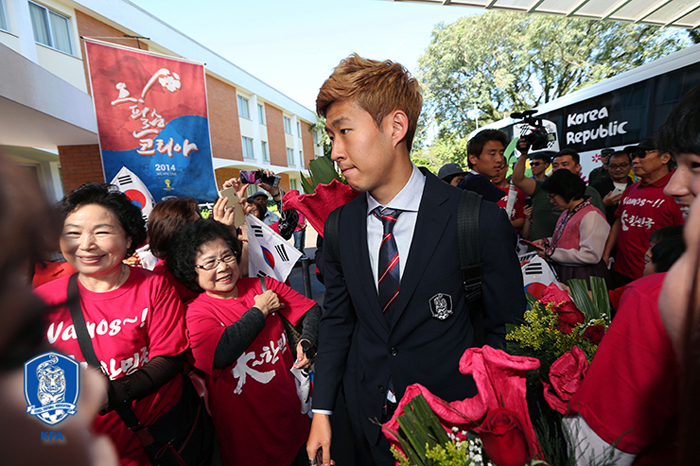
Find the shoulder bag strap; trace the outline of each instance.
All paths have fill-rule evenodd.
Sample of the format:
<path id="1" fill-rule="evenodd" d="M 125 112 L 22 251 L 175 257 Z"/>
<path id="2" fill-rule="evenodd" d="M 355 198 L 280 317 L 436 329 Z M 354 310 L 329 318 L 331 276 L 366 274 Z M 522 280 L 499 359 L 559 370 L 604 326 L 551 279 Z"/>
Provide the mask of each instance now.
<path id="1" fill-rule="evenodd" d="M 107 378 L 107 376 L 97 357 L 87 328 L 86 323 L 80 302 L 80 298 L 77 281 L 78 279 L 78 272 L 69 277 L 67 292 L 68 304 L 80 349 L 89 367 L 100 370 Z M 154 440 L 150 433 L 140 423 L 137 417 L 131 408 L 125 403 L 118 405 L 115 410 L 127 427 L 135 433 L 144 447 L 152 444 Z"/>

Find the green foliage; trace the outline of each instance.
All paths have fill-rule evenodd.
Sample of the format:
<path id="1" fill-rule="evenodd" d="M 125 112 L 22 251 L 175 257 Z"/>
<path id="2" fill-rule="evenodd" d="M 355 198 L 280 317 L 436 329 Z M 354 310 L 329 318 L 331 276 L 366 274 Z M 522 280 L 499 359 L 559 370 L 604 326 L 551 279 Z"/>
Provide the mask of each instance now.
<path id="1" fill-rule="evenodd" d="M 320 184 L 328 184 L 334 179 L 335 179 L 345 184 L 345 180 L 337 173 L 334 163 L 330 157 L 323 156 L 309 162 L 310 181 L 300 173 L 303 187 L 305 193 L 313 193 L 316 187 Z"/>
<path id="2" fill-rule="evenodd" d="M 440 423 L 438 418 L 428 404 L 423 395 L 418 395 L 404 406 L 404 414 L 398 417 L 399 428 L 397 432 L 391 432 L 398 441 L 405 453 L 405 458 L 411 466 L 432 466 L 434 463 L 426 458 L 426 451 L 438 445 L 443 445 L 451 441 Z M 394 449 L 394 457 L 400 460 L 400 454 Z"/>
<path id="3" fill-rule="evenodd" d="M 437 126 L 441 140 L 447 132 L 455 138 L 466 138 L 476 126 L 472 111 L 475 105 L 480 110 L 479 123 L 486 124 L 500 119 L 514 111 L 520 111 L 540 105 L 584 87 L 674 52 L 690 44 L 687 33 L 677 30 L 645 25 L 489 10 L 481 14 L 464 17 L 451 24 L 439 23 L 433 31 L 432 39 L 419 63 L 418 77 L 424 89 L 426 117 L 423 124 Z"/>
<path id="4" fill-rule="evenodd" d="M 591 292 L 590 294 L 585 280 L 577 279 L 572 279 L 567 282 L 570 290 L 570 295 L 576 306 L 585 315 L 587 320 L 591 320 L 604 319 L 608 325 L 610 322 L 610 312 L 609 299 L 606 285 L 604 279 L 597 277 L 591 277 Z"/>
<path id="5" fill-rule="evenodd" d="M 332 148 L 332 144 L 328 135 L 325 130 L 325 126 L 326 120 L 322 117 L 317 115 L 317 121 L 310 127 L 310 131 L 320 131 L 321 133 L 317 145 L 323 148 L 323 155 L 330 158 Z"/>

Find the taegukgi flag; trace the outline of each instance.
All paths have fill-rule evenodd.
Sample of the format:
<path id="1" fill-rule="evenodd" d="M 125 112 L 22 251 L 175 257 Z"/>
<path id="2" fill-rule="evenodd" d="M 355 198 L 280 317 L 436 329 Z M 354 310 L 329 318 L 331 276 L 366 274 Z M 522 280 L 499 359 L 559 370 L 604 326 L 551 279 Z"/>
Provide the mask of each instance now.
<path id="1" fill-rule="evenodd" d="M 117 186 L 136 206 L 140 208 L 144 219 L 147 219 L 155 204 L 154 199 L 145 185 L 140 178 L 126 167 L 123 167 L 111 181 L 111 184 Z"/>
<path id="2" fill-rule="evenodd" d="M 249 276 L 268 276 L 284 283 L 296 263 L 303 254 L 287 242 L 282 237 L 256 217 L 252 215 L 247 215 L 246 220 L 248 240 Z"/>
<path id="3" fill-rule="evenodd" d="M 213 168 L 209 129 L 204 66 L 199 64 L 86 39 L 86 47 L 90 79 L 97 120 L 100 146 L 105 179 L 114 179 L 124 167 L 140 178 L 156 202 L 169 197 L 177 196 L 194 197 L 199 203 L 212 202 L 218 197 Z"/>

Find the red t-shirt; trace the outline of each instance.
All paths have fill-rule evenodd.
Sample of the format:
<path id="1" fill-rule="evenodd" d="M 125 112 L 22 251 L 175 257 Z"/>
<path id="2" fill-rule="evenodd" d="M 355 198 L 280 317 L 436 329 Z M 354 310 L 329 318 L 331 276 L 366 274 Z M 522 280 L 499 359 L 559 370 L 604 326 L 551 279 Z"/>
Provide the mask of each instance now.
<path id="1" fill-rule="evenodd" d="M 605 441 L 610 444 L 619 441 L 616 448 L 628 453 L 638 455 L 634 464 L 672 464 L 674 440 L 677 436 L 677 405 L 679 386 L 679 365 L 670 340 L 661 319 L 657 303 L 666 273 L 660 273 L 647 276 L 628 284 L 620 302 L 620 306 L 591 364 L 580 388 L 571 401 L 571 408 L 581 414 L 592 429 Z"/>
<path id="2" fill-rule="evenodd" d="M 258 278 L 240 278 L 237 283 L 239 296 L 235 299 L 218 299 L 203 293 L 187 305 L 187 331 L 195 366 L 206 373 L 210 407 L 219 439 L 224 464 L 253 466 L 290 465 L 309 436 L 309 417 L 301 413 L 301 404 L 290 369 L 296 358 L 296 350 L 288 347 L 282 319 L 276 313 L 268 316 L 263 329 L 236 362 L 223 369 L 213 369 L 216 348 L 227 326 L 237 321 L 249 309 L 254 306 L 254 297 L 263 292 Z M 267 277 L 266 282 L 269 289 L 277 293 L 285 307 L 282 313 L 294 325 L 316 303 L 277 281 Z"/>
<path id="3" fill-rule="evenodd" d="M 130 275 L 124 284 L 117 289 L 103 293 L 90 292 L 78 281 L 82 308 L 95 352 L 111 379 L 116 379 L 134 372 L 155 356 L 176 356 L 187 349 L 184 324 L 184 310 L 176 291 L 161 277 L 139 267 L 130 267 Z M 46 316 L 47 325 L 46 340 L 57 349 L 81 362 L 85 361 L 79 346 L 68 307 L 60 305 L 66 302 L 68 277 L 64 277 L 37 288 L 34 292 L 49 305 L 59 305 Z M 103 415 L 97 415 L 92 425 L 95 432 L 108 435 L 115 445 L 120 457 L 120 465 L 151 465 L 138 440 L 114 411 Z M 132 404 L 132 409 L 143 425 L 150 425 L 171 408 L 180 398 L 182 391 L 182 378 L 177 376 L 154 393 Z"/>
<path id="4" fill-rule="evenodd" d="M 65 276 L 71 275 L 78 271 L 67 262 L 44 262 L 46 263 L 36 265 L 32 282 L 32 287 L 37 288 L 44 284 Z"/>
<path id="5" fill-rule="evenodd" d="M 520 190 L 516 187 L 514 187 L 517 194 L 516 199 L 512 213 L 510 217 L 510 221 L 520 218 L 524 218 L 525 216 L 524 212 L 526 195 Z M 509 187 L 503 188 L 495 186 L 506 194 L 497 202 L 498 206 L 505 210 L 507 206 Z"/>
<path id="6" fill-rule="evenodd" d="M 174 287 L 182 302 L 186 303 L 195 298 L 199 293 L 196 292 L 190 289 L 177 279 L 175 277 L 168 267 L 165 261 L 159 260 L 154 267 L 153 272 L 163 277 Z"/>
<path id="7" fill-rule="evenodd" d="M 652 232 L 663 227 L 685 223 L 681 212 L 673 197 L 664 195 L 663 190 L 674 172 L 670 173 L 650 185 L 643 185 L 640 181 L 630 185 L 623 193 L 614 216 L 620 218 L 621 224 L 617 245 L 617 252 L 613 270 L 633 279 L 637 279 L 643 277 L 644 263 L 644 256 L 650 245 L 649 238 Z"/>

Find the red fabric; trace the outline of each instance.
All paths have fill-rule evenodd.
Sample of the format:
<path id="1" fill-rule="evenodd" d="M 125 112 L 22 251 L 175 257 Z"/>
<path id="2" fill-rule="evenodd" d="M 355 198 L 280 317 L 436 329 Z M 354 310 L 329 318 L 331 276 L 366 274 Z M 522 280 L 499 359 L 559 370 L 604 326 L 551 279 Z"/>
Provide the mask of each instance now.
<path id="1" fill-rule="evenodd" d="M 191 290 L 181 282 L 177 280 L 167 266 L 165 261 L 159 260 L 154 267 L 153 272 L 163 277 L 174 287 L 182 302 L 186 303 L 195 298 L 199 293 Z"/>
<path id="2" fill-rule="evenodd" d="M 617 310 L 619 306 L 620 300 L 626 288 L 626 285 L 608 291 L 608 294 L 612 309 Z"/>
<path id="3" fill-rule="evenodd" d="M 323 237 L 324 224 L 330 213 L 337 208 L 348 203 L 360 194 L 349 186 L 334 179 L 328 184 L 319 184 L 316 188 L 314 194 L 301 194 L 296 190 L 292 190 L 286 193 L 283 198 L 284 209 L 294 208 L 303 214 L 314 229 Z"/>
<path id="4" fill-rule="evenodd" d="M 281 318 L 275 313 L 267 317 L 265 327 L 236 362 L 223 369 L 213 369 L 214 354 L 225 329 L 240 318 L 254 303 L 254 296 L 263 293 L 258 278 L 242 278 L 237 281 L 239 296 L 235 299 L 218 299 L 202 293 L 187 306 L 187 329 L 195 365 L 206 373 L 210 406 L 219 439 L 224 464 L 253 466 L 290 465 L 307 438 L 309 430 L 309 417 L 301 413 L 301 405 L 290 369 L 295 359 L 295 349 L 288 348 Z M 277 281 L 267 277 L 268 288 L 276 292 L 285 306 L 283 313 L 294 325 L 316 303 Z"/>
<path id="5" fill-rule="evenodd" d="M 383 425 L 383 431 L 391 443 L 400 449 L 400 445 L 389 431 L 397 432 L 399 427 L 397 418 L 404 413 L 403 406 L 422 393 L 431 407 L 448 431 L 453 425 L 463 429 L 473 428 L 476 422 L 483 420 L 488 411 L 504 407 L 518 414 L 525 427 L 525 432 L 532 451 L 542 459 L 541 450 L 536 440 L 533 427 L 529 416 L 526 398 L 526 371 L 539 368 L 540 363 L 538 359 L 508 355 L 503 351 L 484 346 L 483 348 L 468 348 L 460 360 L 459 369 L 461 373 L 472 375 L 476 384 L 478 393 L 472 398 L 448 403 L 432 394 L 424 387 L 417 383 L 408 386 L 391 420 Z"/>
<path id="6" fill-rule="evenodd" d="M 685 224 L 680 208 L 672 197 L 663 194 L 663 190 L 674 172 L 672 172 L 651 185 L 643 185 L 640 181 L 629 186 L 624 192 L 615 214 L 622 221 L 617 244 L 617 250 L 613 270 L 633 279 L 637 279 L 643 277 L 644 263 L 644 256 L 650 245 L 649 238 L 652 232 L 663 227 L 679 224 Z"/>
<path id="7" fill-rule="evenodd" d="M 562 414 L 567 414 L 569 402 L 573 396 L 578 390 L 589 366 L 585 353 L 575 345 L 572 350 L 565 353 L 561 356 L 550 366 L 549 374 L 549 382 L 544 380 L 542 382 L 544 386 L 544 397 L 551 408 Z"/>
<path id="8" fill-rule="evenodd" d="M 36 288 L 44 284 L 65 276 L 71 275 L 78 271 L 67 262 L 43 262 L 45 263 L 36 264 L 32 283 L 32 287 Z"/>
<path id="9" fill-rule="evenodd" d="M 634 464 L 672 464 L 673 445 L 677 434 L 677 405 L 679 385 L 679 366 L 669 338 L 661 320 L 657 303 L 666 273 L 647 276 L 628 285 L 621 300 L 619 309 L 591 364 L 580 388 L 571 401 L 571 409 L 581 414 L 590 426 L 602 439 L 611 444 L 618 441 L 617 448 L 625 452 L 639 455 Z"/>
<path id="10" fill-rule="evenodd" d="M 93 332 L 92 342 L 97 356 L 113 380 L 136 371 L 155 356 L 176 356 L 187 349 L 184 324 L 184 309 L 174 289 L 161 277 L 139 267 L 133 267 L 126 282 L 116 290 L 103 293 L 97 293 L 86 290 L 78 280 L 82 306 L 88 330 Z M 97 415 L 92 425 L 95 432 L 108 435 L 115 445 L 120 457 L 120 465 L 146 465 L 150 464 L 137 438 L 126 426 L 114 411 L 104 415 Z M 46 340 L 57 349 L 81 362 L 85 360 L 79 347 L 68 307 L 60 305 L 46 316 L 47 326 Z M 150 395 L 134 403 L 132 408 L 142 424 L 150 425 L 171 408 L 180 398 L 182 391 L 182 379 L 178 376 Z M 36 289 L 35 293 L 50 305 L 59 305 L 66 302 L 68 277 L 64 277 Z"/>
<path id="11" fill-rule="evenodd" d="M 526 217 L 524 213 L 526 195 L 522 191 L 516 187 L 514 187 L 517 193 L 513 211 L 510 217 L 510 221 L 517 219 Z M 499 189 L 505 193 L 504 197 L 500 199 L 497 203 L 500 208 L 506 209 L 507 205 L 508 197 L 509 187 L 503 188 L 496 186 Z"/>

